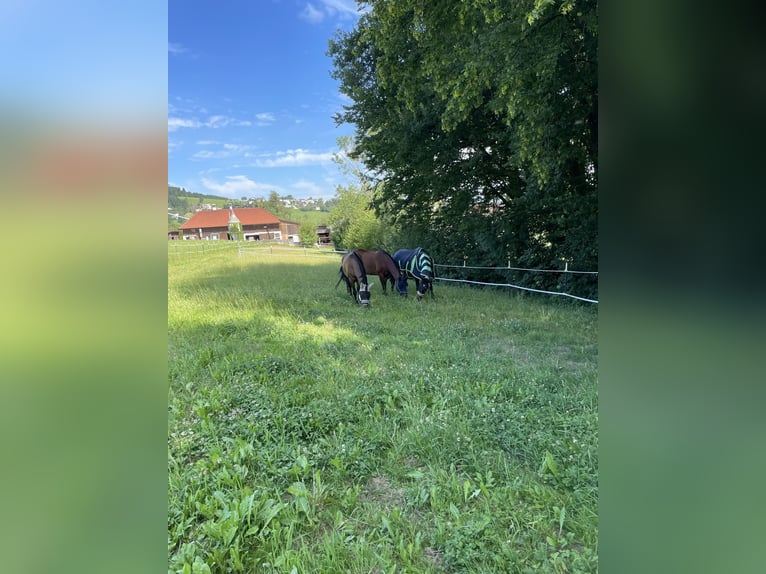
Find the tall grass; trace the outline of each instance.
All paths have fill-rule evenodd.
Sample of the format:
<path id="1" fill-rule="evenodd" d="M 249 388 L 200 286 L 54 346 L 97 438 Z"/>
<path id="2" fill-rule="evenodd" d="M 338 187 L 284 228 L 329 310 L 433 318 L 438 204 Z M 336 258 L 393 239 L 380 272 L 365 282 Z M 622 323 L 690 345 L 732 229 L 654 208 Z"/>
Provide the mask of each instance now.
<path id="1" fill-rule="evenodd" d="M 336 288 L 339 260 L 286 255 L 260 255 L 220 252 L 169 260 L 168 552 L 170 572 L 597 572 L 598 523 L 597 516 L 597 318 L 594 308 L 552 299 L 435 283 L 436 300 L 383 296 L 376 277 L 369 310 L 354 304 L 343 284 Z"/>

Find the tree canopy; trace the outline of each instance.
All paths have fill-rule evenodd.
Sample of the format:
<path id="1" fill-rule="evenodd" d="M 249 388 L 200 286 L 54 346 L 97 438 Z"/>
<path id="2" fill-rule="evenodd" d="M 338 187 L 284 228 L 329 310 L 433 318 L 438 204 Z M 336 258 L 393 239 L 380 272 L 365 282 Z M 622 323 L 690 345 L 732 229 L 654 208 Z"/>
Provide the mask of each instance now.
<path id="1" fill-rule="evenodd" d="M 377 214 L 399 224 L 408 240 L 428 247 L 435 257 L 453 261 L 467 256 L 484 265 L 509 260 L 527 267 L 562 268 L 565 262 L 572 268 L 597 269 L 597 175 L 598 171 L 597 8 L 596 0 L 478 0 L 425 2 L 413 0 L 372 0 L 352 31 L 337 31 L 328 48 L 334 65 L 332 74 L 352 103 L 335 117 L 336 122 L 355 125 L 352 157 L 364 162 L 372 191 L 370 201 Z M 544 274 L 536 282 L 551 287 L 556 274 Z"/>

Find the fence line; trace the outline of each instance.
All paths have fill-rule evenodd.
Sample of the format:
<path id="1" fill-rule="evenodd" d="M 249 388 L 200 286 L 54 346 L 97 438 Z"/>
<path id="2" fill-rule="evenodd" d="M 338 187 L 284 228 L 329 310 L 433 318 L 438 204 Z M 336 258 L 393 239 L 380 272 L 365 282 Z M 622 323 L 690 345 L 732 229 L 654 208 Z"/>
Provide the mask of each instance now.
<path id="1" fill-rule="evenodd" d="M 300 253 L 298 253 L 297 248 L 267 246 L 269 247 L 248 247 L 240 245 L 238 247 L 238 256 L 241 257 L 243 253 L 248 252 L 258 254 L 272 255 L 274 251 L 285 252 L 299 256 L 306 257 L 318 257 L 325 258 L 330 255 L 335 254 L 346 253 L 334 250 L 310 250 L 306 247 L 302 248 Z"/>
<path id="2" fill-rule="evenodd" d="M 568 270 L 568 263 L 565 263 L 565 270 L 541 269 L 535 269 L 511 267 L 509 262 L 509 265 L 504 267 L 482 266 L 454 265 L 434 264 L 437 267 L 464 269 L 504 270 L 512 270 L 534 272 L 562 273 L 591 274 L 597 275 L 599 271 L 584 271 Z"/>
<path id="3" fill-rule="evenodd" d="M 433 279 L 437 280 L 454 282 L 467 283 L 481 285 L 494 286 L 511 287 L 523 290 L 547 294 L 564 296 L 583 301 L 597 304 L 598 301 L 577 296 L 566 293 L 549 291 L 536 289 L 510 284 L 491 283 L 448 278 L 436 277 Z"/>
<path id="4" fill-rule="evenodd" d="M 274 246 L 255 247 L 245 246 L 240 243 L 236 245 L 239 258 L 245 253 L 268 255 L 273 255 L 275 251 L 305 257 L 315 257 L 326 258 L 332 255 L 341 255 L 349 252 L 345 250 L 325 249 L 320 251 L 304 247 L 299 251 L 296 247 Z M 507 287 L 533 292 L 567 297 L 586 302 L 598 304 L 598 300 L 590 299 L 566 293 L 531 288 L 508 283 L 495 283 L 440 277 L 434 277 L 435 280 L 488 286 Z M 435 264 L 436 267 L 460 269 L 507 270 L 534 272 L 576 273 L 597 275 L 598 272 L 563 270 L 527 269 L 528 268 L 499 267 Z M 185 253 L 198 254 L 228 249 L 233 251 L 234 245 L 226 241 L 227 245 L 209 246 L 202 244 L 196 250 L 180 252 L 171 249 L 173 255 Z"/>
<path id="5" fill-rule="evenodd" d="M 458 269 L 506 270 L 549 273 L 565 273 L 598 275 L 599 271 L 590 271 L 568 270 L 568 263 L 565 262 L 565 269 L 540 269 L 511 267 L 509 262 L 507 266 L 469 266 L 464 263 L 460 265 L 434 264 L 437 267 Z M 215 245 L 215 241 L 202 241 L 183 247 L 196 247 L 196 249 L 189 251 L 179 251 L 176 249 L 169 249 L 169 253 L 175 254 L 190 253 L 198 253 L 228 249 L 233 249 L 235 244 L 225 241 L 223 245 Z M 269 250 L 270 254 L 275 249 L 280 251 L 289 252 L 294 252 L 296 248 L 284 246 L 252 247 L 245 247 L 240 244 L 236 244 L 239 252 L 248 251 L 264 251 Z M 344 250 L 326 249 L 315 253 L 327 253 L 344 254 L 349 251 Z M 304 247 L 303 249 L 304 253 L 308 248 Z"/>
<path id="6" fill-rule="evenodd" d="M 168 255 L 197 254 L 202 254 L 210 252 L 229 250 L 233 251 L 234 245 L 224 243 L 219 245 L 204 240 L 193 244 L 187 244 L 190 242 L 185 242 L 182 246 L 174 247 L 176 246 L 170 247 L 170 243 L 169 241 Z M 179 249 L 183 246 L 183 251 Z"/>

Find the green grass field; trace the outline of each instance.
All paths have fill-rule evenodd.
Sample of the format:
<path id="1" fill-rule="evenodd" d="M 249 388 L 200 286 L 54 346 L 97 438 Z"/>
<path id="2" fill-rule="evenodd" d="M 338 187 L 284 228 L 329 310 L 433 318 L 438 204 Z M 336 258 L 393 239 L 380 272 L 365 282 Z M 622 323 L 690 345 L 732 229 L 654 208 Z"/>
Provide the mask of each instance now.
<path id="1" fill-rule="evenodd" d="M 436 300 L 415 301 L 413 283 L 409 299 L 383 295 L 376 277 L 369 309 L 358 307 L 338 282 L 338 255 L 244 254 L 228 250 L 169 259 L 168 536 L 169 571 L 178 573 L 269 572 L 299 573 L 486 572 L 597 572 L 598 508 L 597 308 L 539 296 L 435 282 Z"/>

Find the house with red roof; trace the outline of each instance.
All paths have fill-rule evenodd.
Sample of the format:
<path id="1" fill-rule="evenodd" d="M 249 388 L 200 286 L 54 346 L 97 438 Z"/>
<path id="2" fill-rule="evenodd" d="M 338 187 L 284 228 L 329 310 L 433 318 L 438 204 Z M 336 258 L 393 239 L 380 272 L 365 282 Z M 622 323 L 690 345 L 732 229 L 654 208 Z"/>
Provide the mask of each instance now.
<path id="1" fill-rule="evenodd" d="M 216 240 L 275 241 L 286 243 L 298 243 L 299 223 L 280 219 L 263 208 L 235 208 L 199 211 L 183 224 L 179 226 L 181 238 L 185 240 L 199 239 Z"/>

